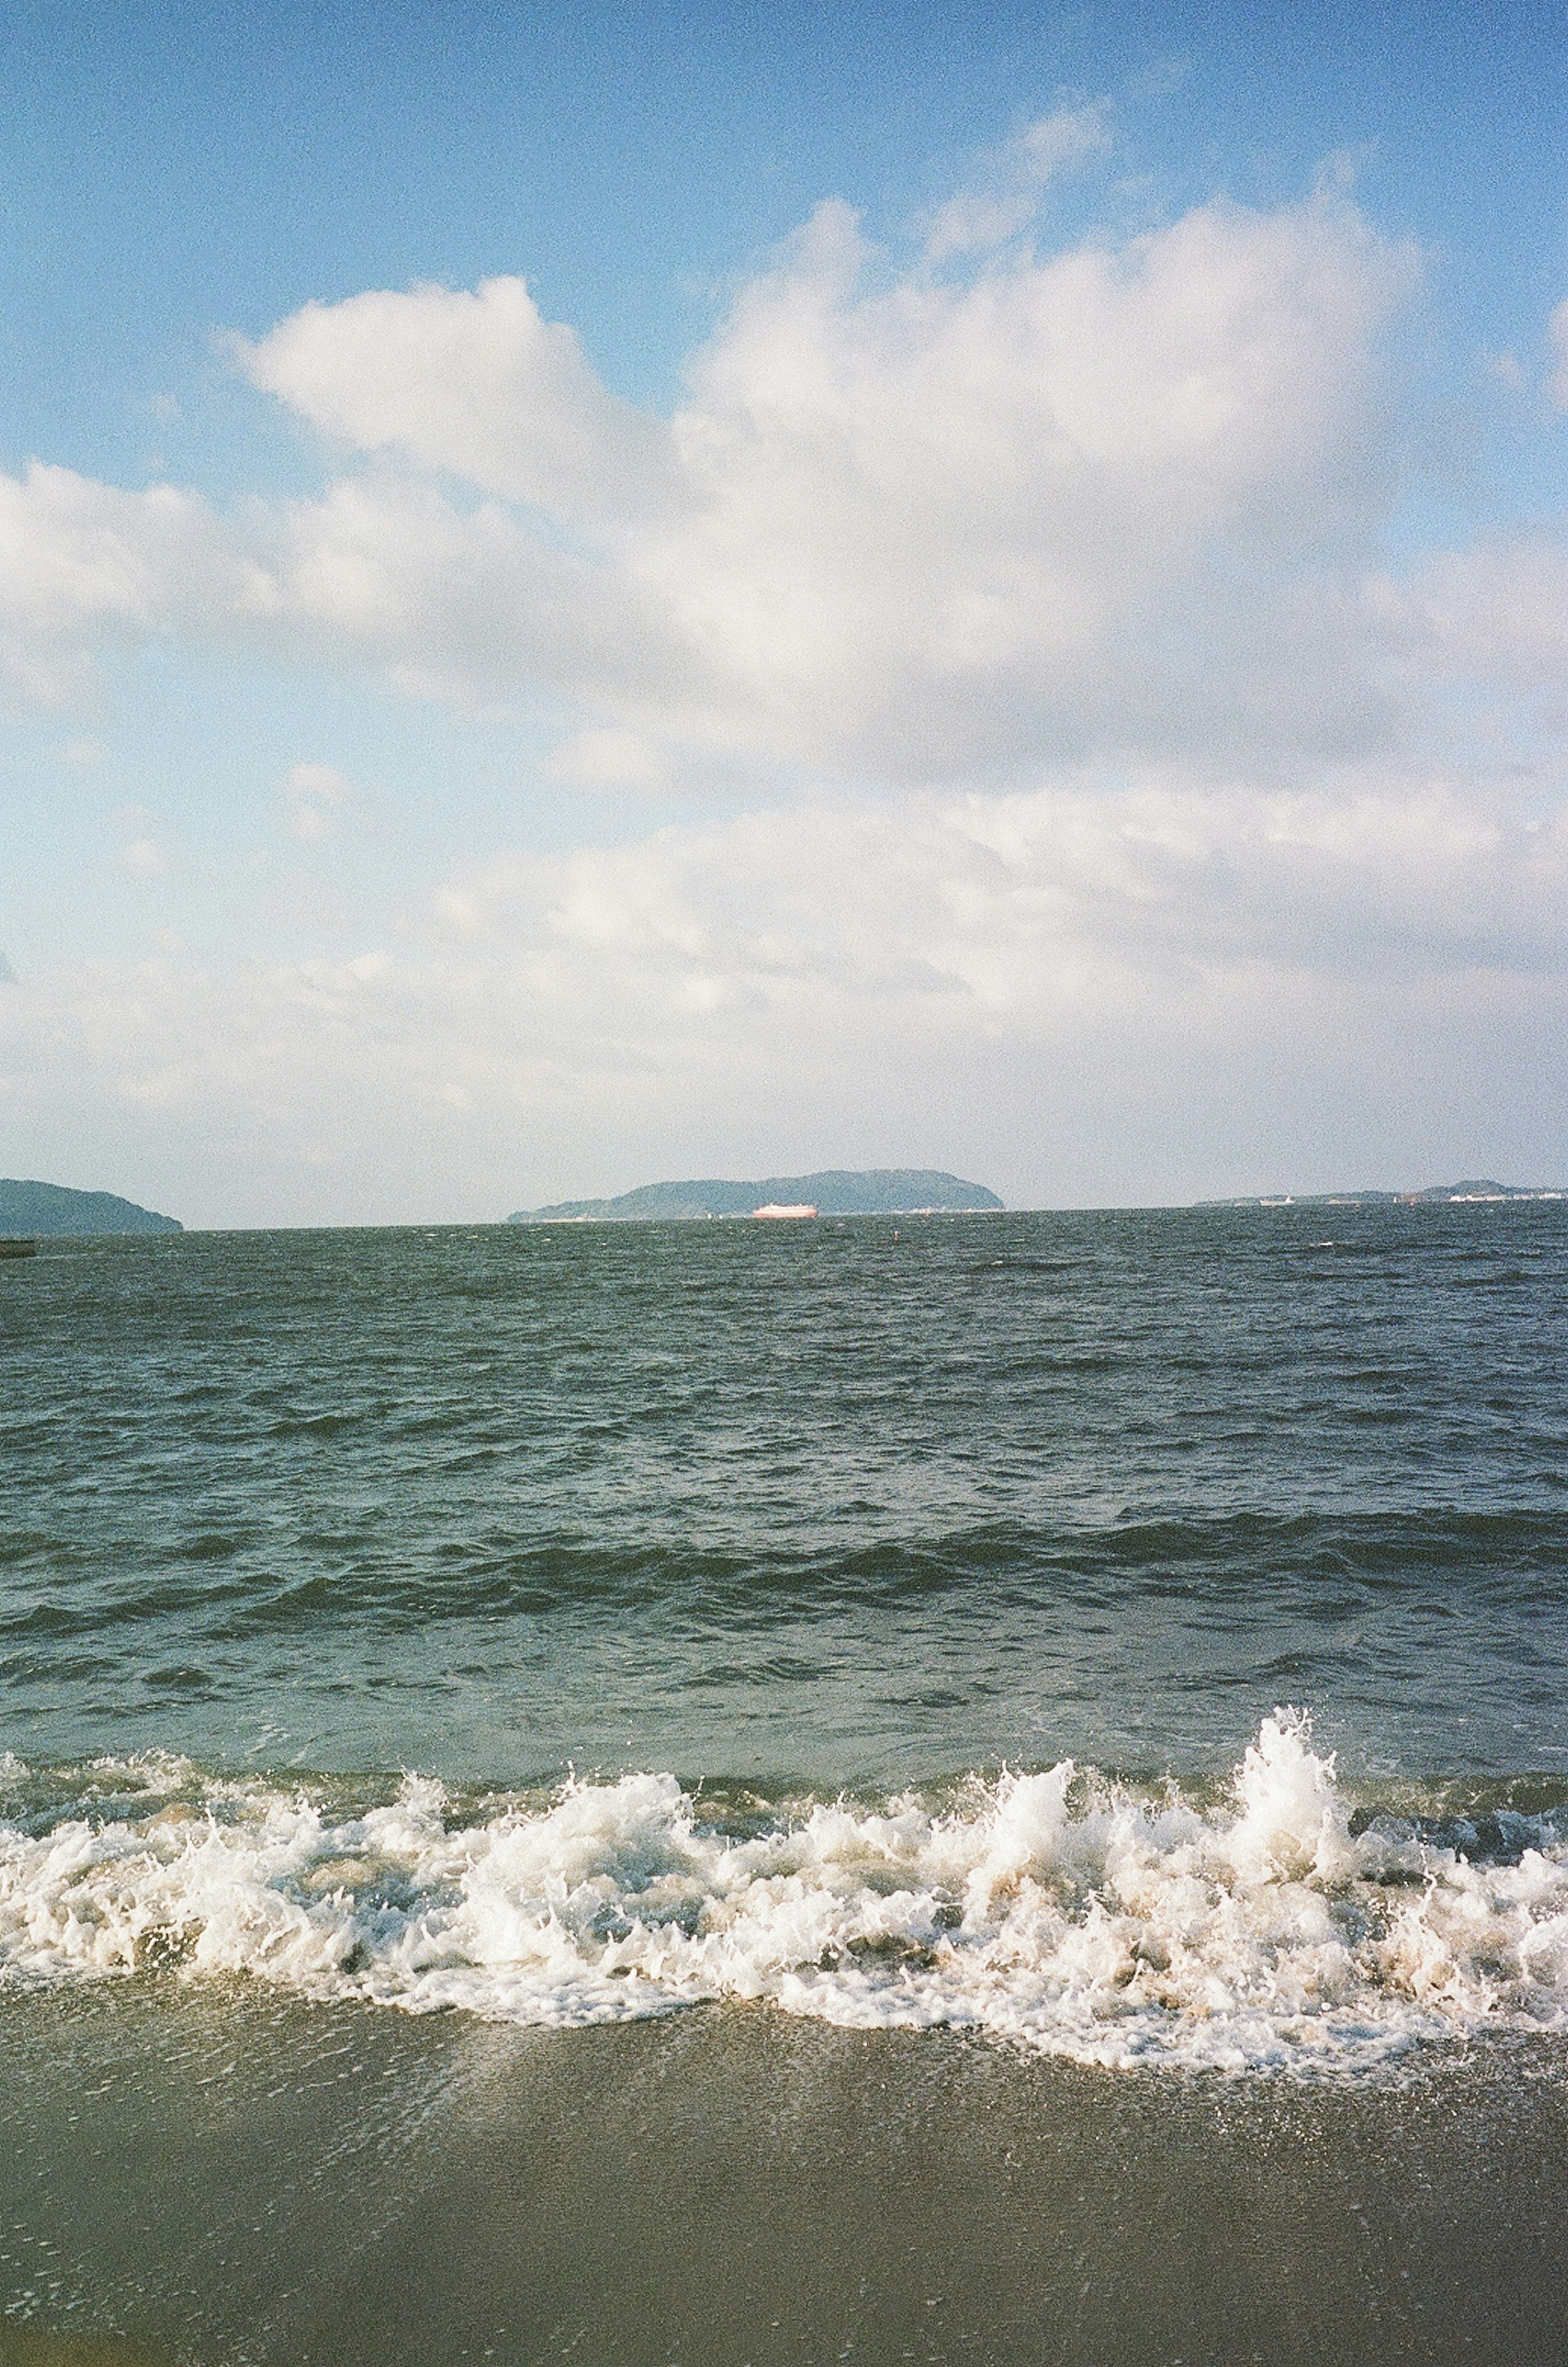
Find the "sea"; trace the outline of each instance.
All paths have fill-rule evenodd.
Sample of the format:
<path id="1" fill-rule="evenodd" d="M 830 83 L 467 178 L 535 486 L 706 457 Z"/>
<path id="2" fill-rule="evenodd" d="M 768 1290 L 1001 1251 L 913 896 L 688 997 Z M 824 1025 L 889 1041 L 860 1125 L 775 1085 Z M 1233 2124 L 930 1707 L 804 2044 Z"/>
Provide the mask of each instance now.
<path id="1" fill-rule="evenodd" d="M 0 1274 L 0 2365 L 578 2360 L 580 2367 L 855 2361 L 1560 2361 L 1568 2336 L 1568 1204 L 1272 1207 L 229 1233 L 51 1242 Z"/>

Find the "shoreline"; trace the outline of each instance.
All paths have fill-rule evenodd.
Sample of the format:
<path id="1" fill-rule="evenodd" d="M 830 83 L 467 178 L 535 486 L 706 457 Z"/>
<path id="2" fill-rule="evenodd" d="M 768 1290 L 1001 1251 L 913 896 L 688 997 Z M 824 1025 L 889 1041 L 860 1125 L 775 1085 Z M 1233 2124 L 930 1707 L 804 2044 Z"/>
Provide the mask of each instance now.
<path id="1" fill-rule="evenodd" d="M 1568 2055 L 1559 2042 L 1515 2040 L 1447 2050 L 1398 2087 L 1085 2069 L 951 2033 L 851 2032 L 733 2004 L 582 2031 L 520 2030 L 446 2014 L 422 2019 L 172 1979 L 0 1997 L 0 2175 L 6 2294 L 0 2367 L 417 2367 L 484 2357 L 518 2366 L 572 2356 L 599 2367 L 772 2367 L 829 2361 L 1120 2367 L 1122 2361 L 1364 2367 L 1436 2358 L 1555 2367 L 1568 2298 Z"/>

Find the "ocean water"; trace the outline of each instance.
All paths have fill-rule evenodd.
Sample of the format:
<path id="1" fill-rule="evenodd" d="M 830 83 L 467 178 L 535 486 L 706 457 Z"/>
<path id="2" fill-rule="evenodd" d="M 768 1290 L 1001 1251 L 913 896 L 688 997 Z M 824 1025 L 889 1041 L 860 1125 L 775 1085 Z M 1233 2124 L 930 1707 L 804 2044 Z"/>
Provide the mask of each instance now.
<path id="1" fill-rule="evenodd" d="M 1554 1205 L 242 1234 L 55 1245 L 0 1272 L 0 2003 L 28 2129 L 82 2042 L 80 2016 L 142 2052 L 141 2101 L 123 2102 L 118 2141 L 135 2150 L 189 2062 L 374 2026 L 385 2078 L 425 2095 L 429 2051 L 400 2056 L 388 2033 L 442 2028 L 510 2033 L 570 2090 L 610 2028 L 694 2063 L 678 2033 L 716 2015 L 766 2054 L 770 2032 L 849 2033 L 855 2080 L 909 2078 L 911 2034 L 1037 2099 L 1039 2067 L 1195 2095 L 1452 2096 L 1452 2165 L 1485 2057 L 1557 2111 L 1568 2069 L 1568 1210 Z M 341 2355 L 220 2318 L 221 2240 L 199 2308 L 165 2269 L 131 2289 L 92 2251 L 39 2282 L 32 2254 L 0 2321 L 124 2328 L 210 2361 Z M 928 2357 L 820 2296 L 791 2350 L 777 2316 L 714 2350 L 677 2313 L 647 2357 Z M 0 2203 L 63 2196 L 30 2243 L 93 2222 L 96 2169 L 64 2123 Z M 982 2307 L 953 2354 L 993 2359 L 1135 2355 L 1131 2320 L 1043 2349 L 1038 2322 L 1003 2339 Z M 513 2297 L 490 2355 L 565 2356 L 590 2319 Z M 390 2306 L 367 2355 L 478 2357 Z M 1498 2357 L 1535 2356 L 1516 2323 L 1472 2326 Z M 1350 2357 L 1406 2356 L 1385 2321 Z"/>

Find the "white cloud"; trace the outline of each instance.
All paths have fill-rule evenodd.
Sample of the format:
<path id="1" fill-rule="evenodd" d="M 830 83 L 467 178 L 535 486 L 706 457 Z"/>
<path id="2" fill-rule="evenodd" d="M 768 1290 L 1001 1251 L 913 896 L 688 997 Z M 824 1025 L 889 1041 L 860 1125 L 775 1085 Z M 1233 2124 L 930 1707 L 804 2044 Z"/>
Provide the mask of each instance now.
<path id="1" fill-rule="evenodd" d="M 569 331 L 541 321 L 521 281 L 489 281 L 473 296 L 431 289 L 307 308 L 247 351 L 247 368 L 319 425 L 383 456 L 311 501 L 248 506 L 226 520 L 170 488 L 133 495 L 51 470 L 0 487 L 0 646 L 39 695 L 64 695 L 96 640 L 160 631 L 377 670 L 400 689 L 486 708 L 511 701 L 577 705 L 589 738 L 560 759 L 563 778 L 635 742 L 650 752 L 645 776 L 713 755 L 921 782 L 1100 749 L 1342 750 L 1382 728 L 1377 667 L 1352 570 L 1388 499 L 1394 460 L 1376 337 L 1415 266 L 1331 197 L 1269 214 L 1209 205 L 1140 238 L 1010 257 L 953 284 L 890 276 L 843 206 L 825 205 L 775 263 L 742 288 L 670 424 L 639 417 L 598 385 Z M 1039 176 L 1099 137 L 1093 112 L 1048 119 L 1021 143 Z M 482 498 L 421 481 L 420 470 L 468 482 Z"/>
<path id="2" fill-rule="evenodd" d="M 991 160 L 992 169 L 984 186 L 955 194 L 936 210 L 930 222 L 925 253 L 931 263 L 998 246 L 1025 228 L 1036 215 L 1041 192 L 1051 180 L 1076 169 L 1111 146 L 1107 108 L 1098 104 L 1066 107 L 1031 124 Z"/>
<path id="3" fill-rule="evenodd" d="M 1568 542 L 1561 533 L 1539 530 L 1483 542 L 1468 550 L 1436 554 L 1416 566 L 1402 583 L 1382 579 L 1370 586 L 1371 604 L 1391 634 L 1391 654 L 1398 654 L 1416 680 L 1429 685 L 1437 677 L 1549 690 L 1561 700 L 1568 685 Z"/>
<path id="4" fill-rule="evenodd" d="M 1110 147 L 1108 112 L 1103 103 L 1061 108 L 1030 124 L 1015 143 L 1028 178 L 1038 187 Z"/>
<path id="5" fill-rule="evenodd" d="M 118 860 L 122 868 L 136 878 L 147 878 L 162 876 L 167 869 L 167 859 L 164 850 L 156 840 L 145 835 L 125 841 L 118 850 Z"/>
<path id="6" fill-rule="evenodd" d="M 197 497 L 164 485 L 134 494 L 35 460 L 19 480 L 0 475 L 0 679 L 28 702 L 58 707 L 85 685 L 92 645 L 107 639 L 137 640 L 176 627 L 197 634 L 245 606 L 251 569 L 242 552 Z"/>
<path id="7" fill-rule="evenodd" d="M 834 1002 L 895 994 L 957 999 L 1026 1033 L 1052 1025 L 1072 981 L 1093 979 L 1115 1004 L 1156 980 L 1166 986 L 1257 969 L 1334 976 L 1452 975 L 1477 968 L 1568 967 L 1568 808 L 1540 821 L 1514 796 L 1449 779 L 1349 772 L 1305 790 L 1222 786 L 1163 770 L 1121 790 L 1084 776 L 1027 791 L 767 810 L 706 832 L 671 830 L 629 846 L 546 857 L 511 855 L 448 883 L 440 910 L 459 934 L 592 963 L 573 994 L 624 993 L 628 1012 L 702 984 L 728 1007 L 751 1008 L 819 989 Z"/>
<path id="8" fill-rule="evenodd" d="M 734 730 L 771 753 L 926 777 L 1117 740 L 1189 740 L 1218 701 L 1247 703 L 1245 666 L 1284 624 L 1281 587 L 1382 502 L 1371 335 L 1407 271 L 1346 208 L 1316 205 L 1269 217 L 1207 207 L 1117 253 L 1093 246 L 987 274 L 970 286 L 864 287 L 865 256 L 847 210 L 823 207 L 784 263 L 745 290 L 722 334 L 694 369 L 693 396 L 674 428 L 694 508 L 633 550 L 635 572 L 709 662 Z M 1254 729 L 1267 735 L 1273 687 L 1264 664 Z M 1242 669 L 1224 658 L 1243 618 Z"/>
<path id="9" fill-rule="evenodd" d="M 351 804 L 353 793 L 345 777 L 332 765 L 316 763 L 299 763 L 291 767 L 284 782 L 284 827 L 294 837 L 307 843 L 319 843 L 332 832 L 341 813 Z"/>
<path id="10" fill-rule="evenodd" d="M 254 383 L 282 398 L 323 431 L 367 452 L 397 451 L 426 469 L 455 474 L 488 491 L 576 520 L 620 519 L 656 494 L 667 445 L 661 425 L 612 396 L 596 379 L 570 327 L 544 321 L 521 277 L 495 277 L 470 293 L 427 285 L 406 292 L 371 291 L 333 305 L 310 304 L 254 345 L 236 347 Z"/>
<path id="11" fill-rule="evenodd" d="M 625 571 L 542 540 L 493 501 L 466 511 L 429 487 L 377 474 L 338 481 L 319 502 L 300 502 L 270 522 L 265 558 L 265 596 L 255 604 L 251 630 L 279 651 L 376 667 L 402 692 L 479 708 L 547 690 L 553 699 L 654 701 L 697 686 L 692 658 Z"/>
<path id="12" fill-rule="evenodd" d="M 637 732 L 618 728 L 583 730 L 558 744 L 541 767 L 547 777 L 592 787 L 629 788 L 655 791 L 669 786 L 669 765 L 658 750 Z"/>

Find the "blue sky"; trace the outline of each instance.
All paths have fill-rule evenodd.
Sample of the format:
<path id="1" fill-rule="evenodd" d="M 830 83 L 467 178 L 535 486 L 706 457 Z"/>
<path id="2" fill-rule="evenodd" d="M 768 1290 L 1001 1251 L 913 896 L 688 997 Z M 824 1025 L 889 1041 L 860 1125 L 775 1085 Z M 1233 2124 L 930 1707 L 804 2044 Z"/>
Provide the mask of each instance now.
<path id="1" fill-rule="evenodd" d="M 1448 337 L 1505 346 L 1559 301 L 1567 236 L 1560 165 L 1568 74 L 1562 11 L 1546 6 L 1223 6 L 492 9 L 135 8 L 43 6 L 7 11 L 0 107 L 6 158 L 3 449 L 13 464 L 38 451 L 124 477 L 175 447 L 203 485 L 241 482 L 238 435 L 276 445 L 257 419 L 236 421 L 211 345 L 220 326 L 258 334 L 302 301 L 427 277 L 457 286 L 523 268 L 548 316 L 573 322 L 603 375 L 628 398 L 663 405 L 677 392 L 682 357 L 713 322 L 727 286 L 831 193 L 863 209 L 875 233 L 895 238 L 987 148 L 1072 94 L 1113 101 L 1124 146 L 1112 173 L 1135 184 L 1128 210 L 1178 210 L 1218 191 L 1261 205 L 1298 195 L 1331 156 L 1348 155 L 1377 220 L 1427 243 Z M 180 438 L 149 433 L 146 406 L 173 391 L 198 415 Z M 1104 218 L 1099 185 L 1062 208 L 1066 226 Z"/>
<path id="2" fill-rule="evenodd" d="M 1561 10 L 1430 7 L 356 9 L 15 8 L 0 39 L 0 455 L 6 678 L 0 724 L 0 1170 L 128 1191 L 203 1223 L 464 1217 L 667 1172 L 934 1161 L 982 1175 L 1017 1202 L 1160 1199 L 1287 1184 L 1431 1181 L 1452 1166 L 1568 1175 L 1561 1070 L 1568 362 L 1568 69 Z"/>

